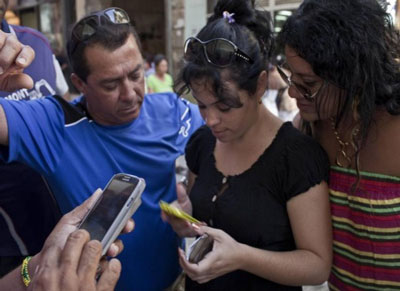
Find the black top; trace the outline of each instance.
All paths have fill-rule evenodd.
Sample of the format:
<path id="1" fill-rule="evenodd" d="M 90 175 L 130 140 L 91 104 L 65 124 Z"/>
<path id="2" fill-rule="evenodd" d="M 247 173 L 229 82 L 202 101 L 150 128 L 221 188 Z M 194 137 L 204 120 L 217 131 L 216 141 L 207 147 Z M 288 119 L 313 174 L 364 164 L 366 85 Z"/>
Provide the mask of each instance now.
<path id="1" fill-rule="evenodd" d="M 296 249 L 286 207 L 287 201 L 297 195 L 305 192 L 313 186 L 328 180 L 329 162 L 327 155 L 319 144 L 310 137 L 303 135 L 288 122 L 282 125 L 271 144 L 251 167 L 239 175 L 225 177 L 216 169 L 214 151 L 216 140 L 209 129 L 205 126 L 198 129 L 192 136 L 186 148 L 186 159 L 189 168 L 197 177 L 191 192 L 190 197 L 193 207 L 193 216 L 213 227 L 224 230 L 237 241 L 257 248 L 274 251 L 288 251 Z M 186 278 L 186 290 L 301 290 L 301 287 L 292 287 L 280 285 L 243 271 L 235 271 L 203 284 L 198 284 Z M 223 182 L 228 183 L 224 187 Z M 217 194 L 218 198 L 213 197 Z"/>

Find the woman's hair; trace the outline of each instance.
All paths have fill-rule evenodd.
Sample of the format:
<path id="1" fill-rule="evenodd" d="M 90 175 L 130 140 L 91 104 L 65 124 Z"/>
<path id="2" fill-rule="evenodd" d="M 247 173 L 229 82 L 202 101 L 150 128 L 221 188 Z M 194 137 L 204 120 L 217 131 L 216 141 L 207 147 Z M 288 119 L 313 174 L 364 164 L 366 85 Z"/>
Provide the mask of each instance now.
<path id="1" fill-rule="evenodd" d="M 336 126 L 340 121 L 344 114 L 354 109 L 359 123 L 360 148 L 365 141 L 372 119 L 377 106 L 384 106 L 389 114 L 396 115 L 400 113 L 400 58 L 399 33 L 393 26 L 391 16 L 385 11 L 385 7 L 376 0 L 305 0 L 298 9 L 285 23 L 278 37 L 278 42 L 283 46 L 287 45 L 293 49 L 312 66 L 313 70 L 318 76 L 339 88 L 343 89 L 338 103 Z M 321 108 L 321 99 L 317 108 Z"/>
<path id="2" fill-rule="evenodd" d="M 267 68 L 268 61 L 272 48 L 273 40 L 270 17 L 266 11 L 259 11 L 254 8 L 254 0 L 219 0 L 215 7 L 213 15 L 208 20 L 206 26 L 203 27 L 196 37 L 202 41 L 206 41 L 216 38 L 224 38 L 232 42 L 241 50 L 251 58 L 254 62 L 250 63 L 241 58 L 237 57 L 234 60 L 227 68 L 221 68 L 209 63 L 203 53 L 201 53 L 190 59 L 186 59 L 177 81 L 176 91 L 180 94 L 190 91 L 190 85 L 193 80 L 204 80 L 211 83 L 218 100 L 227 101 L 224 97 L 224 88 L 221 78 L 221 72 L 225 69 L 228 73 L 228 78 L 237 84 L 239 89 L 245 90 L 251 94 L 256 91 L 258 77 L 261 72 Z M 242 105 L 239 100 L 229 100 L 230 107 L 241 107 Z M 233 22 L 223 16 L 224 10 L 232 14 Z"/>
<path id="3" fill-rule="evenodd" d="M 165 60 L 166 61 L 167 61 L 166 57 L 162 54 L 157 54 L 154 58 L 153 62 L 154 62 L 155 67 L 157 67 L 161 61 Z"/>

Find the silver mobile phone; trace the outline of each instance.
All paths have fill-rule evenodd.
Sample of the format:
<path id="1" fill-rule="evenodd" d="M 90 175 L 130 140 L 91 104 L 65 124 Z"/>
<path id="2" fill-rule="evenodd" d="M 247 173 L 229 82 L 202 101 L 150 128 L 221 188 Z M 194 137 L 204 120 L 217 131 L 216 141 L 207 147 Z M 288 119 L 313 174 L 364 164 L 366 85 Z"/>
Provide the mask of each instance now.
<path id="1" fill-rule="evenodd" d="M 206 254 L 212 250 L 213 246 L 213 239 L 209 235 L 205 233 L 199 237 L 189 246 L 188 251 L 186 257 L 189 262 L 193 263 L 197 263 L 201 261 L 205 256 Z"/>
<path id="2" fill-rule="evenodd" d="M 141 204 L 141 195 L 145 187 L 145 183 L 144 179 L 129 174 L 119 173 L 112 177 L 106 186 L 103 192 L 94 205 L 89 211 L 79 226 L 79 228 L 87 230 L 90 234 L 91 239 L 99 240 L 102 244 L 103 250 L 101 255 L 105 255 L 112 242 L 115 240 L 122 230 L 128 220 Z"/>

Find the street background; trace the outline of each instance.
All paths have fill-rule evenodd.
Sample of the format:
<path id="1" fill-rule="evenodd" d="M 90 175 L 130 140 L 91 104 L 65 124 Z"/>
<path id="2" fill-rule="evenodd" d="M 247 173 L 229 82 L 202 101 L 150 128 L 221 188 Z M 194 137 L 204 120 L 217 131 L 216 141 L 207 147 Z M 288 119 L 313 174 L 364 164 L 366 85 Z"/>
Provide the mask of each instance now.
<path id="1" fill-rule="evenodd" d="M 9 0 L 9 10 L 6 16 L 9 23 L 14 23 L 34 28 L 44 33 L 50 41 L 53 50 L 61 64 L 68 81 L 70 73 L 66 57 L 66 40 L 72 26 L 76 20 L 91 12 L 114 6 L 119 7 L 127 11 L 139 34 L 143 47 L 143 53 L 154 55 L 160 53 L 166 55 L 169 63 L 169 72 L 174 79 L 182 64 L 183 45 L 186 38 L 195 35 L 205 23 L 208 16 L 212 11 L 217 0 L 103 0 Z M 256 0 L 257 7 L 270 12 L 274 23 L 274 31 L 278 33 L 283 23 L 296 9 L 302 1 L 298 0 Z M 392 14 L 396 24 L 400 26 L 400 0 L 388 0 L 388 9 Z M 72 90 L 72 85 L 69 81 Z"/>

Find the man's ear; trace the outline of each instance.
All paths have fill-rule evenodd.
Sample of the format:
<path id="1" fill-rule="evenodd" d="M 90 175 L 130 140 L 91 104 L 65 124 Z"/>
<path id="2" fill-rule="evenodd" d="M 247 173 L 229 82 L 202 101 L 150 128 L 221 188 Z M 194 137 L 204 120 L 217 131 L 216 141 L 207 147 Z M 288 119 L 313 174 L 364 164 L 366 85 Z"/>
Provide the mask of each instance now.
<path id="1" fill-rule="evenodd" d="M 266 71 L 264 69 L 259 75 L 257 82 L 257 86 L 256 93 L 257 99 L 260 99 L 264 94 L 267 89 L 268 85 L 268 75 Z"/>
<path id="2" fill-rule="evenodd" d="M 72 73 L 70 78 L 72 83 L 79 92 L 85 94 L 85 83 L 79 76 L 74 73 Z"/>

